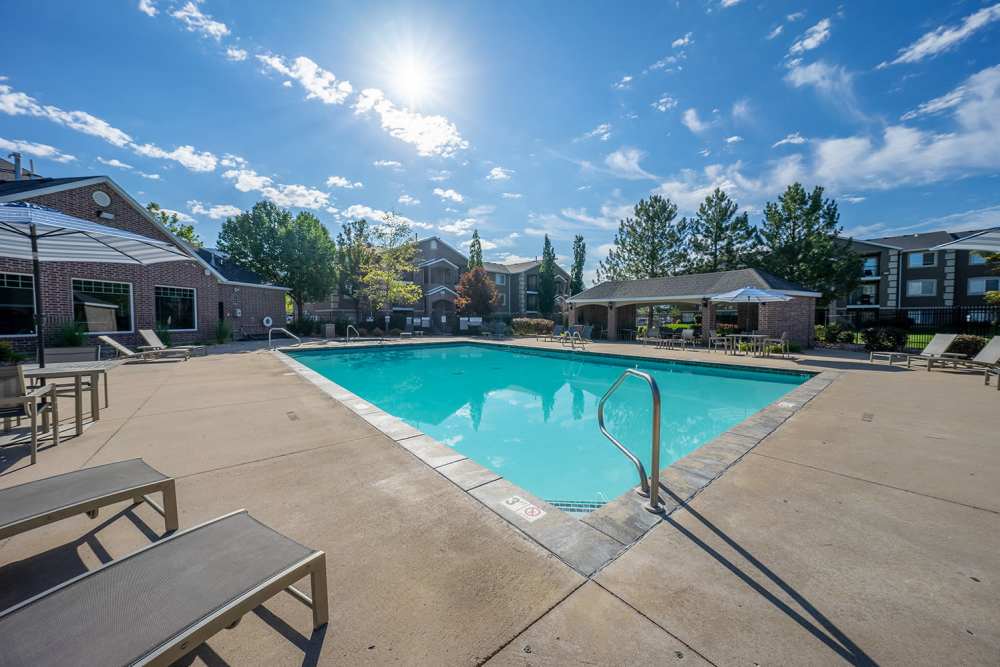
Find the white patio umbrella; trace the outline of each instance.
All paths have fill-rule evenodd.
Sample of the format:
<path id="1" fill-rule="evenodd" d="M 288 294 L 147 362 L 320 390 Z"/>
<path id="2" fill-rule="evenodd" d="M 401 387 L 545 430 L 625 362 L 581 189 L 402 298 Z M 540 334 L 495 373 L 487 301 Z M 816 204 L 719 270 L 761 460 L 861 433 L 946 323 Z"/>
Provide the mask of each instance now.
<path id="1" fill-rule="evenodd" d="M 710 297 L 711 302 L 742 303 L 764 303 L 790 301 L 790 297 L 779 292 L 748 286 L 746 287 L 737 289 Z"/>
<path id="2" fill-rule="evenodd" d="M 1000 253 L 1000 228 L 994 228 L 983 231 L 949 242 L 931 248 L 931 250 L 961 250 L 978 251 L 988 253 Z"/>
<path id="3" fill-rule="evenodd" d="M 49 208 L 22 202 L 0 203 L 0 256 L 33 260 L 36 335 L 39 365 L 44 367 L 43 313 L 40 262 L 78 262 L 121 263 L 147 265 L 170 261 L 192 260 L 191 256 L 170 243 L 79 219 Z"/>

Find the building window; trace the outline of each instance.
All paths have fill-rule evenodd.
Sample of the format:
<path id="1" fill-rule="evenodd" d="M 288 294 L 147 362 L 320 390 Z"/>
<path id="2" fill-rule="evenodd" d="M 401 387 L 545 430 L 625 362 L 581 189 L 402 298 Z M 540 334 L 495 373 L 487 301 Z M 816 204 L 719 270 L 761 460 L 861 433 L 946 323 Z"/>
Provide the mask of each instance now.
<path id="1" fill-rule="evenodd" d="M 501 286 L 506 284 L 506 275 L 497 273 L 493 275 L 494 281 L 496 285 L 501 285 Z"/>
<path id="2" fill-rule="evenodd" d="M 974 266 L 985 265 L 987 262 L 986 254 L 974 251 L 969 253 L 969 264 Z"/>
<path id="3" fill-rule="evenodd" d="M 878 305 L 878 283 L 871 283 L 867 284 L 863 284 L 849 295 L 848 305 L 853 306 L 867 306 Z"/>
<path id="4" fill-rule="evenodd" d="M 33 276 L 24 274 L 0 273 L 0 336 L 21 335 L 30 335 L 34 333 L 34 303 Z"/>
<path id="5" fill-rule="evenodd" d="M 111 282 L 85 279 L 72 279 L 74 310 L 74 321 L 91 333 L 111 333 L 132 331 L 132 286 L 128 283 Z"/>
<path id="6" fill-rule="evenodd" d="M 505 307 L 506 305 L 506 297 L 505 293 L 501 292 L 498 292 L 498 296 L 497 303 L 498 306 Z"/>
<path id="7" fill-rule="evenodd" d="M 906 293 L 908 297 L 919 297 L 936 296 L 936 291 L 937 281 L 932 279 L 922 279 L 920 280 L 911 280 L 907 281 L 907 291 Z"/>
<path id="8" fill-rule="evenodd" d="M 197 330 L 196 299 L 196 291 L 192 288 L 157 286 L 154 289 L 154 298 L 155 320 L 157 328 L 171 330 Z"/>
<path id="9" fill-rule="evenodd" d="M 907 264 L 908 268 L 923 268 L 936 266 L 937 262 L 937 253 L 931 252 L 914 252 L 907 255 Z"/>
<path id="10" fill-rule="evenodd" d="M 989 291 L 1000 291 L 1000 277 L 977 277 L 968 279 L 968 286 L 967 295 L 982 295 Z"/>
<path id="11" fill-rule="evenodd" d="M 537 290 L 538 274 L 531 274 L 526 277 L 526 290 Z"/>
<path id="12" fill-rule="evenodd" d="M 913 324 L 922 325 L 933 324 L 933 316 L 931 312 L 926 310 L 911 310 L 906 312 L 908 318 Z"/>
<path id="13" fill-rule="evenodd" d="M 879 258 L 876 254 L 875 256 L 865 256 L 863 259 L 862 276 L 865 278 L 870 278 L 879 277 Z"/>
<path id="14" fill-rule="evenodd" d="M 538 296 L 535 294 L 528 294 L 526 300 L 526 310 L 531 311 L 537 311 L 538 307 Z"/>

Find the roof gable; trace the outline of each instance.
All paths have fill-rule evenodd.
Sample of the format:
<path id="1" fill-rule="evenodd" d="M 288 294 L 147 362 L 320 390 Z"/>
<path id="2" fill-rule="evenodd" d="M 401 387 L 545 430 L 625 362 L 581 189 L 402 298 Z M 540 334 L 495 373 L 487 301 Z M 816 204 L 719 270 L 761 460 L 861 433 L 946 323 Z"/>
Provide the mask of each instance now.
<path id="1" fill-rule="evenodd" d="M 570 298 L 570 302 L 647 300 L 664 299 L 699 299 L 748 286 L 804 295 L 820 295 L 801 286 L 758 269 L 749 268 L 730 271 L 683 275 L 625 281 L 609 281 L 590 288 Z"/>

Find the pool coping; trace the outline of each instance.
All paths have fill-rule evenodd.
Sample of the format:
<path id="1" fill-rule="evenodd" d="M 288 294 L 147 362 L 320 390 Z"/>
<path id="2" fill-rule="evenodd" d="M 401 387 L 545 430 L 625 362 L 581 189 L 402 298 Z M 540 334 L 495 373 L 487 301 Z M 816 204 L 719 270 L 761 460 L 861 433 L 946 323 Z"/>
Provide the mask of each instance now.
<path id="1" fill-rule="evenodd" d="M 494 472 L 307 367 L 284 352 L 305 350 L 284 348 L 273 352 L 289 368 L 359 416 L 413 455 L 582 575 L 591 576 L 617 557 L 670 514 L 686 504 L 730 468 L 841 375 L 839 371 L 821 371 L 754 414 L 665 468 L 660 473 L 661 500 L 665 511 L 658 516 L 642 508 L 649 501 L 633 491 L 627 491 L 598 509 L 579 519 L 537 497 Z M 592 352 L 585 355 L 694 365 L 759 370 L 802 375 L 803 371 Z M 547 351 L 543 348 L 527 348 L 471 339 L 423 343 L 419 345 L 470 344 Z M 310 348 L 318 350 L 351 350 L 385 347 L 378 345 L 356 345 L 349 348 Z"/>

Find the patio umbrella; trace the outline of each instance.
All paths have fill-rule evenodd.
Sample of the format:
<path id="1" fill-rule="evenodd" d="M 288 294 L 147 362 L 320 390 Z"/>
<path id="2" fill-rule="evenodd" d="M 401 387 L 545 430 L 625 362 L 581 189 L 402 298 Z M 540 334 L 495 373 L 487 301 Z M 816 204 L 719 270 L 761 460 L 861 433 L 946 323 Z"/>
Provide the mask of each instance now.
<path id="1" fill-rule="evenodd" d="M 988 253 L 1000 253 L 1000 228 L 994 228 L 972 234 L 962 238 L 933 247 L 931 250 L 963 250 L 978 251 Z"/>
<path id="2" fill-rule="evenodd" d="M 778 292 L 748 286 L 710 297 L 711 301 L 716 302 L 739 303 L 764 303 L 788 301 L 792 298 Z"/>
<path id="3" fill-rule="evenodd" d="M 23 202 L 0 203 L 0 256 L 33 260 L 36 335 L 39 366 L 44 366 L 43 313 L 40 262 L 76 262 L 121 263 L 146 265 L 170 261 L 192 260 L 191 256 L 172 244 L 70 216 L 53 209 Z"/>

